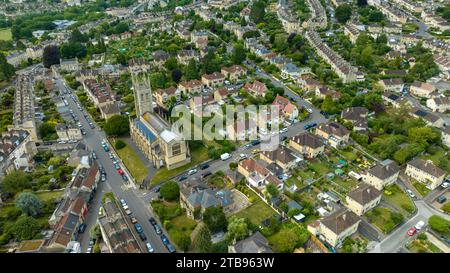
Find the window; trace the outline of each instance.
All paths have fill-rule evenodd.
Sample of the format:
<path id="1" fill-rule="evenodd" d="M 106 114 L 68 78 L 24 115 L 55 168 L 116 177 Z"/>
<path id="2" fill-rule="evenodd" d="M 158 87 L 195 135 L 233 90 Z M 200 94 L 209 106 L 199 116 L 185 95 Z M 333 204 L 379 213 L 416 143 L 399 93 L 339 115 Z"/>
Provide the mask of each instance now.
<path id="1" fill-rule="evenodd" d="M 172 155 L 175 156 L 180 155 L 181 153 L 181 147 L 180 143 L 177 143 L 173 145 L 172 148 Z"/>

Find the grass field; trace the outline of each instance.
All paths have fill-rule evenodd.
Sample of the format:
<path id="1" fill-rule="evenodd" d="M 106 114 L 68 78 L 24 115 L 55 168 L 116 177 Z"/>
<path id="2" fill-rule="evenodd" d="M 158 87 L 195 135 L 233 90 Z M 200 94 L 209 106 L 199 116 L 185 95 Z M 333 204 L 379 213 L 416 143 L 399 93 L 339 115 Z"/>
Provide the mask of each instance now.
<path id="1" fill-rule="evenodd" d="M 413 183 L 414 188 L 419 192 L 422 197 L 424 197 L 429 194 L 431 190 L 427 188 L 424 184 L 421 183 L 416 181 L 416 182 Z"/>
<path id="2" fill-rule="evenodd" d="M 63 193 L 63 190 L 57 190 L 59 191 L 55 191 L 39 192 L 35 194 L 43 201 L 53 200 L 57 199 L 61 197 Z"/>
<path id="3" fill-rule="evenodd" d="M 181 215 L 176 217 L 170 220 L 170 224 L 167 224 L 167 230 L 169 234 L 170 238 L 172 238 L 177 246 L 181 247 L 178 243 L 182 237 L 183 236 L 190 236 L 192 232 L 195 228 L 197 224 L 197 223 L 194 219 L 189 218 L 184 214 Z"/>
<path id="4" fill-rule="evenodd" d="M 142 183 L 145 178 L 146 178 L 148 174 L 148 170 L 145 165 L 141 160 L 133 149 L 128 145 L 123 148 L 119 150 L 116 149 L 116 151 L 127 168 L 131 173 L 136 180 L 137 183 Z"/>
<path id="5" fill-rule="evenodd" d="M 255 202 L 255 203 L 241 211 L 235 214 L 234 215 L 241 218 L 248 218 L 252 223 L 256 225 L 260 225 L 262 221 L 274 215 L 275 215 L 276 212 L 269 206 L 260 199 L 258 198 Z"/>
<path id="6" fill-rule="evenodd" d="M 204 161 L 208 160 L 208 152 L 206 147 L 200 147 L 193 151 L 191 151 L 191 161 L 190 163 L 175 169 L 169 170 L 167 168 L 163 168 L 157 171 L 153 178 L 152 179 L 150 184 L 155 185 L 181 173 L 191 168 L 192 167 L 197 165 Z"/>
<path id="7" fill-rule="evenodd" d="M 414 207 L 413 203 L 406 193 L 399 188 L 396 184 L 393 184 L 393 185 L 386 187 L 385 192 L 384 190 L 383 198 L 388 202 L 397 208 L 401 211 L 403 211 L 407 213 L 411 213 L 414 211 Z"/>
<path id="8" fill-rule="evenodd" d="M 368 212 L 367 211 L 366 215 L 370 222 L 379 228 L 383 233 L 387 234 L 391 232 L 401 221 L 401 219 L 394 216 L 399 214 L 395 213 L 388 209 L 386 208 L 378 207 Z M 399 216 L 401 217 L 401 213 Z"/>
<path id="9" fill-rule="evenodd" d="M 7 41 L 12 40 L 12 36 L 11 29 L 9 28 L 3 28 L 5 29 L 0 29 L 0 40 L 2 40 Z"/>

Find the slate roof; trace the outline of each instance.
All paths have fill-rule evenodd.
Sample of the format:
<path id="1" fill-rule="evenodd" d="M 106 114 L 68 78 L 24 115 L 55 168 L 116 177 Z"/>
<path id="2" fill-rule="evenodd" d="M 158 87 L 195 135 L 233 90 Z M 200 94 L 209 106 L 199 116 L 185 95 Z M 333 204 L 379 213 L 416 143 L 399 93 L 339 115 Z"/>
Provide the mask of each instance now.
<path id="1" fill-rule="evenodd" d="M 238 253 L 273 253 L 272 249 L 271 249 L 267 240 L 260 232 L 256 232 L 251 236 L 245 239 L 238 241 L 234 246 L 235 252 Z"/>
<path id="2" fill-rule="evenodd" d="M 348 193 L 348 197 L 349 197 L 358 203 L 362 205 L 363 205 L 367 204 L 381 196 L 382 192 L 378 190 L 372 186 L 364 183 L 357 188 Z"/>
<path id="3" fill-rule="evenodd" d="M 354 213 L 346 209 L 340 209 L 334 213 L 320 220 L 321 224 L 325 226 L 336 234 L 339 234 L 346 230 L 355 224 L 359 221 L 360 221 L 358 216 Z"/>

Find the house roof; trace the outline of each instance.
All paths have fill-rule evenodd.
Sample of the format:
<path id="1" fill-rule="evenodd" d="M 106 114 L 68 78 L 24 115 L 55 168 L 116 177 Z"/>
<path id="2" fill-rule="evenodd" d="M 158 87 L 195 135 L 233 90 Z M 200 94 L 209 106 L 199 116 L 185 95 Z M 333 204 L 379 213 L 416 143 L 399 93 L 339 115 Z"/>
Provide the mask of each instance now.
<path id="1" fill-rule="evenodd" d="M 288 148 L 284 146 L 278 146 L 277 150 L 271 151 L 263 151 L 262 154 L 270 159 L 274 161 L 279 161 L 285 164 L 289 163 L 295 160 L 297 158 L 291 154 L 293 154 L 293 151 Z"/>
<path id="2" fill-rule="evenodd" d="M 344 119 L 352 121 L 356 121 L 361 119 L 362 118 L 367 116 L 368 115 L 368 111 L 366 108 L 362 107 L 348 107 L 350 108 L 346 108 L 342 111 L 341 116 Z"/>
<path id="3" fill-rule="evenodd" d="M 245 239 L 238 241 L 234 246 L 235 252 L 238 253 L 273 253 L 272 249 L 270 247 L 267 239 L 258 231 L 251 236 Z"/>
<path id="4" fill-rule="evenodd" d="M 360 221 L 357 215 L 354 213 L 346 209 L 340 209 L 334 213 L 320 220 L 321 224 L 325 226 L 336 234 L 340 234 Z"/>
<path id="5" fill-rule="evenodd" d="M 319 125 L 317 129 L 326 132 L 327 134 L 331 134 L 337 136 L 342 137 L 350 133 L 349 132 L 343 125 L 335 122 L 329 122 L 327 123 L 323 123 Z"/>
<path id="6" fill-rule="evenodd" d="M 397 164 L 393 161 L 389 162 L 391 163 L 385 164 L 378 164 L 367 171 L 369 172 L 370 174 L 382 180 L 386 179 L 390 177 L 399 172 L 399 168 Z"/>
<path id="7" fill-rule="evenodd" d="M 420 158 L 416 158 L 407 163 L 407 164 L 425 172 L 435 177 L 439 177 L 444 176 L 446 172 L 435 165 L 433 163 L 431 160 L 424 160 Z"/>
<path id="8" fill-rule="evenodd" d="M 349 197 L 354 200 L 358 203 L 362 205 L 363 205 L 367 204 L 381 196 L 382 192 L 378 190 L 372 186 L 364 183 L 362 183 L 359 187 L 355 189 L 348 193 L 348 197 Z"/>
<path id="9" fill-rule="evenodd" d="M 308 132 L 304 132 L 300 134 L 291 138 L 291 140 L 298 144 L 302 146 L 306 146 L 312 148 L 318 148 L 322 146 L 324 146 L 323 142 L 316 136 Z"/>

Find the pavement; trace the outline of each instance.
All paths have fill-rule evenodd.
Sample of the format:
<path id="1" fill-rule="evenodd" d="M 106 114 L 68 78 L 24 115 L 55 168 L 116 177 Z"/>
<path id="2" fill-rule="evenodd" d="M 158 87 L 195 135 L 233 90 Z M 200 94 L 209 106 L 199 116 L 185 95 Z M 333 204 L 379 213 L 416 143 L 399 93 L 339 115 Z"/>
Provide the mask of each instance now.
<path id="1" fill-rule="evenodd" d="M 155 233 L 153 226 L 149 223 L 148 219 L 155 216 L 150 210 L 150 206 L 141 199 L 141 193 L 130 185 L 125 183 L 114 167 L 111 160 L 108 155 L 103 149 L 101 145 L 102 140 L 106 138 L 106 134 L 97 127 L 93 129 L 90 128 L 83 114 L 78 108 L 75 102 L 71 98 L 67 99 L 70 108 L 78 117 L 87 134 L 84 137 L 84 141 L 89 150 L 96 152 L 98 159 L 98 163 L 104 167 L 107 175 L 107 181 L 100 184 L 99 189 L 93 202 L 87 218 L 87 227 L 86 231 L 80 238 L 82 252 L 85 252 L 88 246 L 89 238 L 89 231 L 91 227 L 95 225 L 98 215 L 98 209 L 101 203 L 101 196 L 106 192 L 113 192 L 118 199 L 124 199 L 127 203 L 131 211 L 143 228 L 145 234 L 154 249 L 156 253 L 168 252 L 160 239 L 160 236 Z M 62 78 L 58 78 L 55 83 L 60 90 L 66 89 L 72 91 L 64 84 Z"/>

